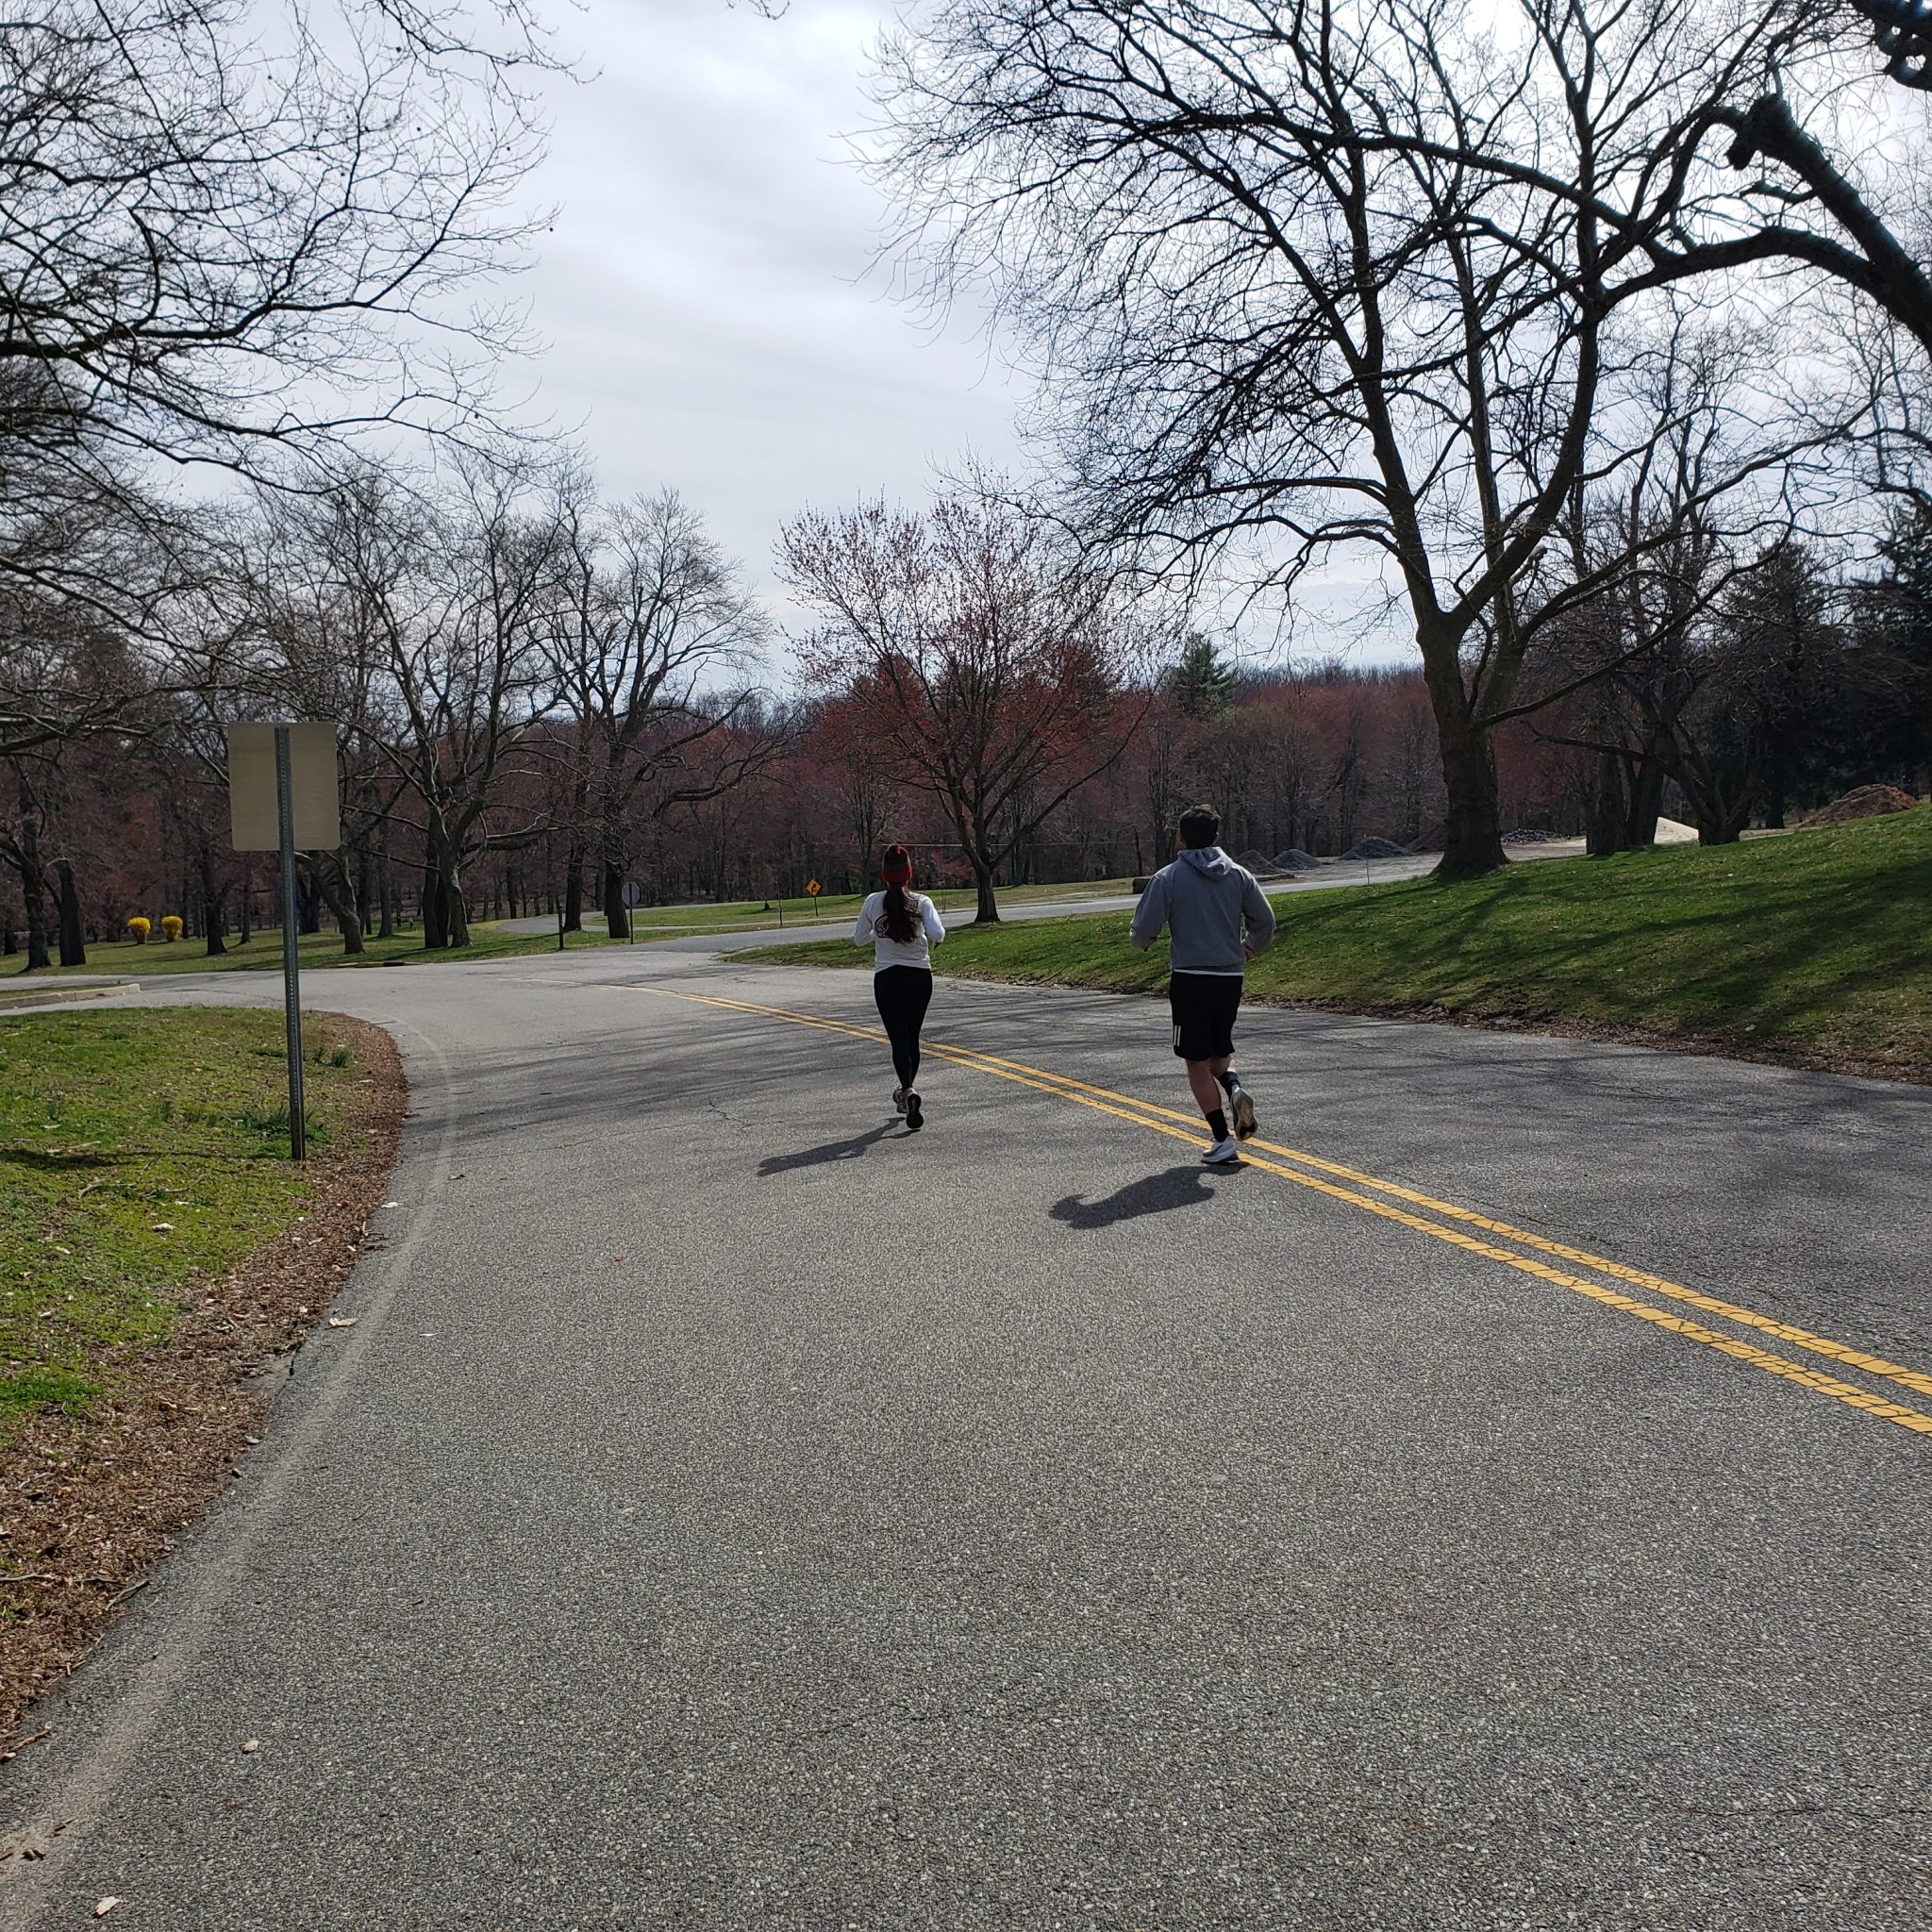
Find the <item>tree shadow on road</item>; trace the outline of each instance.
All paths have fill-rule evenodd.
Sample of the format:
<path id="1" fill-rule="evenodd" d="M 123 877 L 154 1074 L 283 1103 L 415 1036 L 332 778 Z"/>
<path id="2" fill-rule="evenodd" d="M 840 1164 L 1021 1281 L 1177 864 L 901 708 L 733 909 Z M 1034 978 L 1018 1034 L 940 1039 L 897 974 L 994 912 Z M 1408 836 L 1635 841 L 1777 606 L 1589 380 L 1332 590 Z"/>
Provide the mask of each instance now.
<path id="1" fill-rule="evenodd" d="M 885 1123 L 865 1133 L 846 1140 L 829 1142 L 791 1154 L 772 1156 L 761 1161 L 758 1172 L 760 1177 L 768 1177 L 802 1168 L 857 1158 L 862 1156 L 892 1130 L 893 1123 Z"/>
<path id="2" fill-rule="evenodd" d="M 1198 1165 L 1179 1166 L 1132 1182 L 1107 1197 L 1088 1203 L 1078 1195 L 1068 1195 L 1049 1208 L 1050 1217 L 1077 1228 L 1091 1229 L 1212 1200 L 1216 1191 L 1206 1169 Z"/>

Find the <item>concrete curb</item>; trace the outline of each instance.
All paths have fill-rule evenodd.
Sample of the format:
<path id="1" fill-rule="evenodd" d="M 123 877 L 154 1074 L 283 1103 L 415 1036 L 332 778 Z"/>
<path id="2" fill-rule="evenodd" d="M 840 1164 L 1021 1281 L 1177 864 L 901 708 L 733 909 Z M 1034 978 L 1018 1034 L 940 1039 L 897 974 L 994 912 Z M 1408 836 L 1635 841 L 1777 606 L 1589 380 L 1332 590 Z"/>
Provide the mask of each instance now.
<path id="1" fill-rule="evenodd" d="M 108 997 L 141 991 L 140 981 L 123 980 L 79 987 L 55 988 L 17 996 L 0 991 L 0 1017 L 12 1011 Z"/>

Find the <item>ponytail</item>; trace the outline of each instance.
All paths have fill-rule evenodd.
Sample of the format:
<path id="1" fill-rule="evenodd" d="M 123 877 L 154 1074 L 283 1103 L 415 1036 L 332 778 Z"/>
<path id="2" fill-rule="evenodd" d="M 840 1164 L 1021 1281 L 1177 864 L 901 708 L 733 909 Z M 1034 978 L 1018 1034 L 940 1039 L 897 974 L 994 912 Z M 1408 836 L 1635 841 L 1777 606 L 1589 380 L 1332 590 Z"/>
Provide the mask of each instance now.
<path id="1" fill-rule="evenodd" d="M 920 927 L 907 891 L 912 872 L 910 856 L 905 845 L 896 843 L 888 848 L 883 858 L 881 872 L 887 883 L 883 898 L 883 913 L 876 929 L 894 943 L 907 944 L 914 939 Z"/>
<path id="2" fill-rule="evenodd" d="M 904 884 L 895 880 L 885 887 L 883 915 L 887 935 L 895 943 L 908 943 L 914 938 L 918 924 Z"/>

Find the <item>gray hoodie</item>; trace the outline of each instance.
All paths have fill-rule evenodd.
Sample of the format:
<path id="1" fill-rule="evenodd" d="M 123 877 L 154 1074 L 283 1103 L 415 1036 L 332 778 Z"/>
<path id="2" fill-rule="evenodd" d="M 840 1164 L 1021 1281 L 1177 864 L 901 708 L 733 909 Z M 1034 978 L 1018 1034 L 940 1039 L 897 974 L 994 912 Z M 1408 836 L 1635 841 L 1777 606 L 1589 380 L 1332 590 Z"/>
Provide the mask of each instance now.
<path id="1" fill-rule="evenodd" d="M 1170 966 L 1175 972 L 1240 975 L 1244 970 L 1243 945 L 1257 953 L 1271 943 L 1276 920 L 1252 874 L 1230 859 L 1219 847 L 1183 849 L 1176 860 L 1153 875 L 1135 912 L 1130 930 L 1132 944 L 1142 951 L 1150 947 L 1165 924 L 1171 933 Z"/>

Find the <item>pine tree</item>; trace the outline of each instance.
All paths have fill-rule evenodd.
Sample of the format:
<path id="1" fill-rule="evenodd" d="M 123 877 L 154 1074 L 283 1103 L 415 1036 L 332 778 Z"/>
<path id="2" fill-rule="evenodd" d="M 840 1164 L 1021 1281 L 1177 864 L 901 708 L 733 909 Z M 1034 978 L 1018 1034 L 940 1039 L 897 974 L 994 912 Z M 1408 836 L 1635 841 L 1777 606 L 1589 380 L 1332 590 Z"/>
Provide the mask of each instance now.
<path id="1" fill-rule="evenodd" d="M 1238 676 L 1235 667 L 1224 658 L 1212 641 L 1199 633 L 1190 634 L 1177 663 L 1168 675 L 1169 691 L 1182 715 L 1196 722 L 1214 718 L 1227 709 L 1232 701 Z"/>

